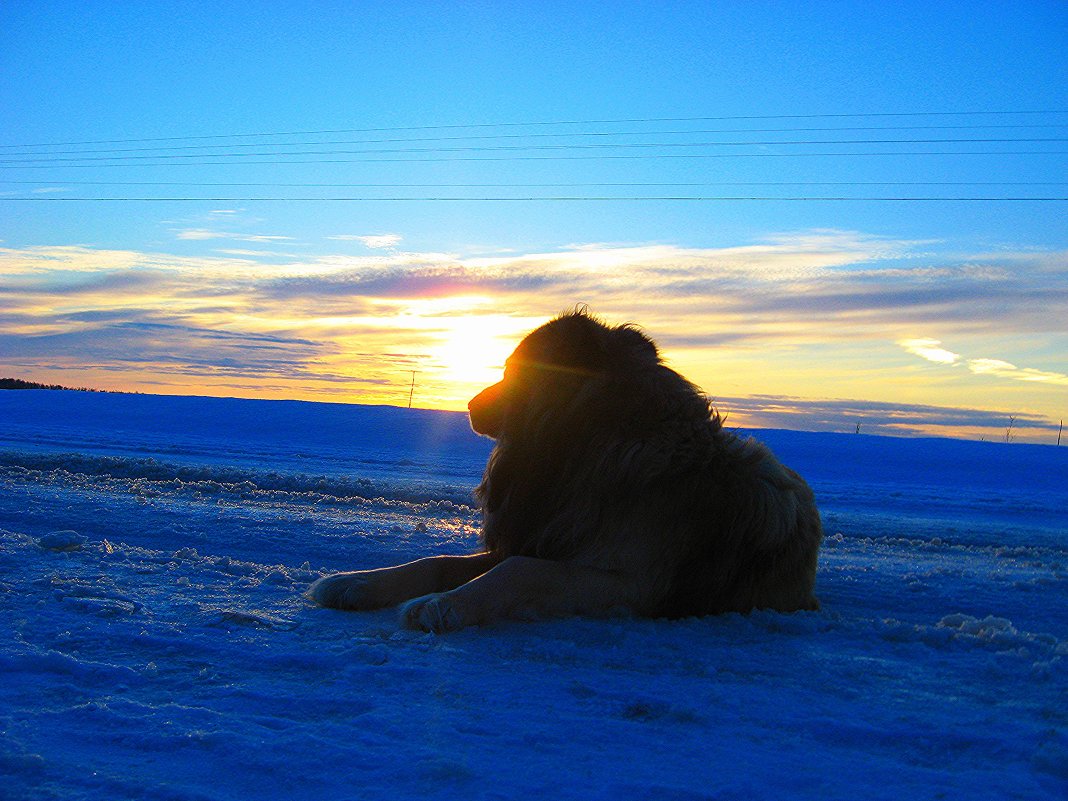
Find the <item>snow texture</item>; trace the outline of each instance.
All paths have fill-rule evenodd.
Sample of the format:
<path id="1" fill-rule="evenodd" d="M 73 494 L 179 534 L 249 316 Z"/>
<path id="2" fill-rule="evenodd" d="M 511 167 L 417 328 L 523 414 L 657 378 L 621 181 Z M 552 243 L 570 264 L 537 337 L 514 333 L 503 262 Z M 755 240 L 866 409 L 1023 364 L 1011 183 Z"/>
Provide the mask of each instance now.
<path id="1" fill-rule="evenodd" d="M 582 619 L 504 624 L 439 637 L 398 629 L 396 612 L 350 613 L 315 608 L 301 594 L 322 573 L 387 565 L 427 555 L 476 549 L 478 518 L 470 497 L 491 444 L 469 433 L 464 415 L 382 407 L 71 392 L 0 392 L 0 799 L 669 799 L 1063 799 L 1068 791 L 1068 512 L 1068 447 L 769 431 L 757 433 L 815 488 L 827 531 L 818 577 L 819 613 L 731 615 L 688 620 Z"/>

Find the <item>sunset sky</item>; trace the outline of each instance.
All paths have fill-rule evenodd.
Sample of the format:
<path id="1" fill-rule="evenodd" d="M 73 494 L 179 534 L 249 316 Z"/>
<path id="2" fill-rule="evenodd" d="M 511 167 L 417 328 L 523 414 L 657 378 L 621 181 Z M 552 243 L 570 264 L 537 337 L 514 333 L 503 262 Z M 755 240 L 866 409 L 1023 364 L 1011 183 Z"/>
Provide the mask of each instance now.
<path id="1" fill-rule="evenodd" d="M 1068 402 L 1068 6 L 1061 1 L 1008 3 L 240 3 L 8 2 L 0 13 L 0 376 L 116 390 L 397 404 L 419 407 L 457 409 L 499 375 L 503 360 L 525 332 L 578 303 L 612 323 L 635 322 L 659 343 L 668 363 L 700 385 L 738 425 L 1006 439 L 1054 442 Z"/>

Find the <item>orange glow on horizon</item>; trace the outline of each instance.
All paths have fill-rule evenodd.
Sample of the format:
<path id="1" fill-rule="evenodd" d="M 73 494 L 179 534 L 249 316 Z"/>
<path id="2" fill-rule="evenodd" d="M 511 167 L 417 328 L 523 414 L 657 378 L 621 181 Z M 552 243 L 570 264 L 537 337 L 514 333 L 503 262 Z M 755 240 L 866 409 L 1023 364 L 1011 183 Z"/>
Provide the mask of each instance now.
<path id="1" fill-rule="evenodd" d="M 1056 426 L 1068 380 L 1060 331 L 1032 301 L 1052 271 L 1063 270 L 1068 252 L 981 255 L 951 267 L 906 264 L 898 258 L 913 246 L 848 232 L 821 232 L 778 237 L 759 247 L 689 249 L 670 246 L 578 246 L 558 252 L 473 258 L 431 253 L 402 253 L 364 258 L 322 256 L 271 261 L 96 250 L 88 247 L 0 249 L 0 270 L 10 285 L 0 326 L 0 375 L 48 384 L 150 393 L 322 401 L 407 406 L 414 376 L 413 407 L 464 411 L 470 397 L 501 378 L 504 361 L 523 336 L 551 317 L 584 301 L 609 324 L 635 322 L 659 345 L 667 363 L 715 399 L 775 396 L 798 408 L 828 398 L 850 399 L 864 409 L 890 405 L 1016 413 Z M 997 313 L 981 319 L 961 314 L 962 303 L 985 292 L 1000 293 Z M 898 421 L 911 432 L 947 431 L 918 419 Z M 936 284 L 958 294 L 931 304 L 927 289 Z M 798 420 L 788 412 L 768 413 L 756 420 Z M 743 409 L 735 409 L 731 421 L 748 425 Z M 975 270 L 971 262 L 990 263 L 998 268 Z M 916 297 L 901 307 L 886 299 Z"/>

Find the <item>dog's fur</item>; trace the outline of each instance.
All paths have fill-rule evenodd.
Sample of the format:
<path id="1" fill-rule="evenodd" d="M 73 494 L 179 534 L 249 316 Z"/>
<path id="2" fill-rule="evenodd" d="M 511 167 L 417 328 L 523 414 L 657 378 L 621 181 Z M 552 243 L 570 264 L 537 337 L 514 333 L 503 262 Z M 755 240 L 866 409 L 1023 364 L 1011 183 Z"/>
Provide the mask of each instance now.
<path id="1" fill-rule="evenodd" d="M 402 617 L 407 626 L 437 632 L 509 618 L 628 612 L 644 616 L 673 617 L 766 609 L 788 611 L 817 609 L 813 585 L 822 530 L 812 492 L 802 478 L 781 464 L 763 444 L 726 432 L 718 414 L 692 384 L 661 363 L 655 344 L 632 326 L 609 327 L 581 310 L 556 318 L 528 335 L 508 360 L 503 380 L 480 393 L 469 404 L 472 429 L 497 441 L 476 494 L 482 506 L 484 552 L 464 557 L 433 557 L 397 567 L 327 576 L 308 591 L 320 605 L 348 609 L 371 609 L 406 602 Z"/>

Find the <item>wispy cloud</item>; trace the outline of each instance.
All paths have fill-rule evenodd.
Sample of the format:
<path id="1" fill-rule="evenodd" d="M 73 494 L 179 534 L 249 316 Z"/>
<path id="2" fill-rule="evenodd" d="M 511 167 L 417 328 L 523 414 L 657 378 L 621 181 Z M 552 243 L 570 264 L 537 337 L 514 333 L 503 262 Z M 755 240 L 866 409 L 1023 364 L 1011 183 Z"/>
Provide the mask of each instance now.
<path id="1" fill-rule="evenodd" d="M 43 292 L 55 295 L 88 295 L 100 293 L 123 293 L 134 294 L 161 289 L 169 280 L 169 275 L 163 271 L 144 269 L 140 270 L 114 271 L 89 274 L 81 273 L 54 274 L 43 277 L 32 278 L 25 276 L 0 277 L 0 295 L 39 295 Z"/>
<path id="2" fill-rule="evenodd" d="M 218 231 L 207 229 L 184 229 L 176 233 L 176 238 L 180 240 L 189 240 L 200 241 L 217 239 L 261 243 L 265 243 L 292 240 L 292 237 L 280 235 L 253 234 Z"/>
<path id="3" fill-rule="evenodd" d="M 991 377 L 1068 386 L 1068 375 L 1061 373 L 1030 368 L 1021 368 L 1005 360 L 993 358 L 966 358 L 940 347 L 941 341 L 930 339 L 907 339 L 899 341 L 899 345 L 909 352 L 934 363 L 951 366 L 964 365 L 973 374 Z"/>
<path id="4" fill-rule="evenodd" d="M 237 248 L 218 248 L 212 252 L 235 256 L 260 258 L 261 257 L 282 257 L 285 255 L 277 251 L 257 250 Z"/>
<path id="5" fill-rule="evenodd" d="M 521 315 L 544 315 L 584 301 L 600 312 L 637 320 L 682 339 L 766 342 L 769 336 L 807 341 L 870 340 L 901 341 L 903 330 L 922 328 L 960 334 L 1019 332 L 1068 333 L 1068 320 L 1049 314 L 1047 309 L 1068 306 L 1068 255 L 1061 253 L 1030 254 L 1016 262 L 1013 255 L 984 264 L 975 256 L 959 263 L 937 263 L 908 256 L 914 244 L 855 234 L 821 232 L 778 237 L 766 243 L 730 248 L 689 249 L 666 245 L 632 247 L 587 246 L 556 252 L 473 258 L 441 253 L 388 253 L 364 256 L 324 255 L 305 259 L 264 250 L 230 249 L 213 258 L 65 247 L 0 250 L 0 274 L 27 280 L 47 273 L 160 269 L 181 276 L 196 276 L 187 289 L 215 294 L 210 287 L 220 284 L 264 304 L 319 298 L 365 300 L 445 297 L 459 293 L 475 293 L 501 299 Z M 282 236 L 189 229 L 181 234 L 189 240 L 230 239 L 262 243 L 284 241 Z"/>
<path id="6" fill-rule="evenodd" d="M 265 379 L 273 381 L 303 382 L 309 385 L 330 382 L 352 386 L 387 383 L 383 377 L 336 373 L 324 366 L 338 349 L 335 343 L 237 330 L 231 331 L 209 329 L 175 322 L 161 322 L 166 316 L 151 310 L 131 311 L 125 314 L 72 314 L 68 319 L 82 324 L 65 331 L 27 336 L 0 333 L 0 362 L 12 365 L 32 365 L 47 359 L 52 365 L 121 372 L 137 371 L 149 375 L 180 377 L 218 380 L 222 378 Z"/>
<path id="7" fill-rule="evenodd" d="M 384 249 L 396 247 L 403 240 L 399 234 L 376 234 L 374 235 L 336 235 L 327 237 L 328 240 L 343 241 L 358 241 L 366 247 L 370 249 Z"/>
<path id="8" fill-rule="evenodd" d="M 1063 386 L 1068 386 L 1068 375 L 1060 373 L 1040 370 L 1032 368 L 1021 368 L 1011 363 L 997 359 L 982 358 L 968 360 L 968 367 L 973 373 L 1022 381 L 1048 383 Z"/>
<path id="9" fill-rule="evenodd" d="M 1004 432 L 1010 418 L 1003 412 L 970 407 L 849 399 L 818 399 L 772 395 L 753 395 L 742 397 L 714 397 L 719 412 L 727 416 L 728 423 L 740 417 L 750 426 L 765 428 L 788 428 L 798 430 L 838 431 L 845 433 L 860 433 L 890 435 L 920 434 L 947 435 L 964 430 L 994 438 Z M 1014 427 L 1042 432 L 1055 432 L 1058 426 L 1043 415 L 1022 412 L 1012 414 Z"/>
<path id="10" fill-rule="evenodd" d="M 959 362 L 961 357 L 957 354 L 940 347 L 941 341 L 932 339 L 905 339 L 897 343 L 907 351 L 922 358 L 935 363 L 951 365 Z"/>

